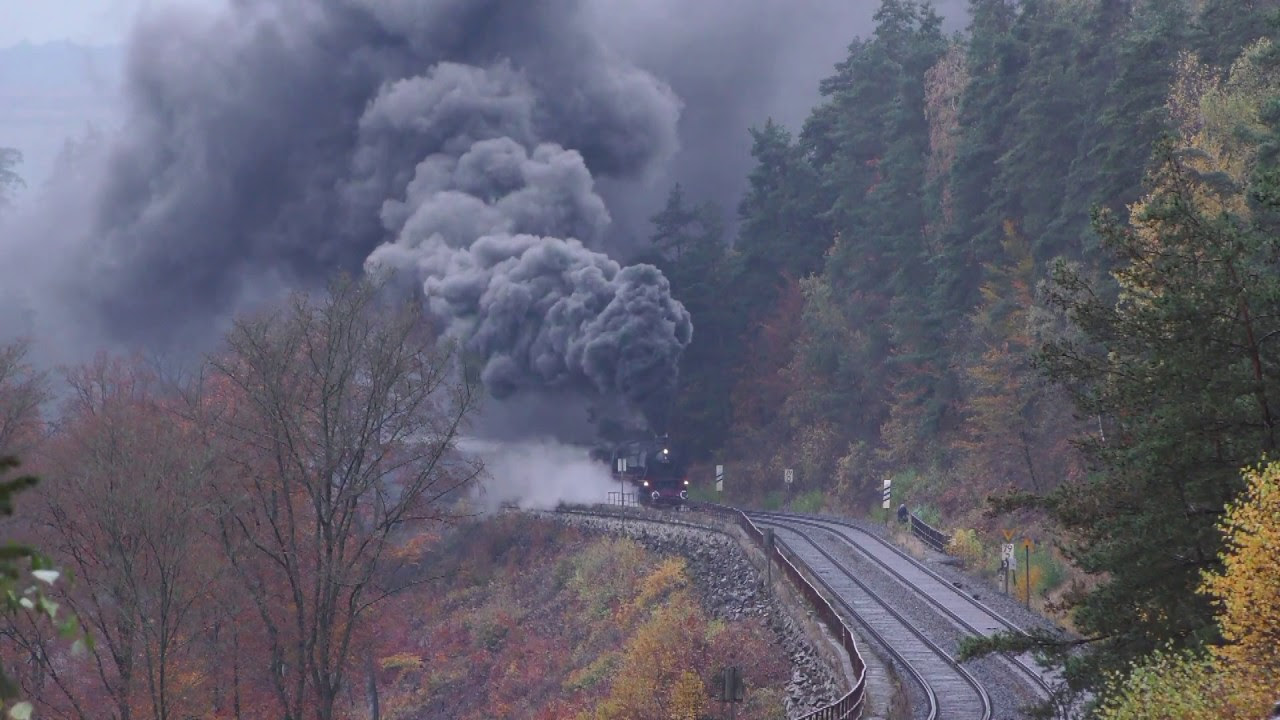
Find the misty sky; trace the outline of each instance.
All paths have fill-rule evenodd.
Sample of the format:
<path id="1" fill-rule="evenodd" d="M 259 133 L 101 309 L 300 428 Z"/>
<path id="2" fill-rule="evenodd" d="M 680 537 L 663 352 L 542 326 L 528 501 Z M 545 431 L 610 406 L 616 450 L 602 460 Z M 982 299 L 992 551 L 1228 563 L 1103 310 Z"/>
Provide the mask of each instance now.
<path id="1" fill-rule="evenodd" d="M 0 0 L 0 17 L 5 19 L 0 25 L 0 48 L 25 41 L 36 43 L 65 40 L 94 45 L 116 44 L 123 42 L 136 14 L 147 7 L 163 4 L 200 5 L 215 7 L 225 0 L 115 0 Z"/>
<path id="2" fill-rule="evenodd" d="M 222 6 L 226 0 L 0 0 L 0 105 L 0 146 L 16 147 L 25 157 L 18 171 L 27 180 L 27 188 L 18 190 L 18 197 L 44 181 L 65 141 L 82 136 L 92 128 L 109 128 L 112 124 L 112 112 L 118 95 L 115 81 L 121 70 L 124 44 L 139 13 L 153 8 L 171 5 L 216 8 Z M 93 54 L 81 49 L 64 49 L 43 53 L 7 49 L 27 43 L 37 46 L 68 41 L 84 48 L 103 48 Z"/>

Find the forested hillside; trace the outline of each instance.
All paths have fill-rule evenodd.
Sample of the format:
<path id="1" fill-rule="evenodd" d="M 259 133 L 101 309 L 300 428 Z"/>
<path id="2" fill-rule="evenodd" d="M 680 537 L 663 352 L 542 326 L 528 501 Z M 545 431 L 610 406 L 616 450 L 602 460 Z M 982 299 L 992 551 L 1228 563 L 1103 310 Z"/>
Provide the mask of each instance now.
<path id="1" fill-rule="evenodd" d="M 1280 60 L 1269 41 L 1278 2 L 1226 0 L 972 0 L 968 32 L 949 38 L 928 2 L 883 0 L 871 35 L 853 40 L 846 58 L 822 84 L 822 101 L 798 129 L 763 120 L 753 132 L 756 163 L 732 239 L 720 231 L 723 212 L 675 189 L 654 222 L 653 253 L 694 317 L 695 335 L 682 367 L 682 390 L 670 429 L 706 462 L 726 464 L 726 495 L 732 501 L 773 504 L 781 500 L 783 468 L 796 468 L 796 492 L 810 504 L 863 513 L 878 506 L 881 481 L 892 478 L 895 496 L 949 527 L 1033 527 L 1089 578 L 1063 600 L 1089 657 L 1072 661 L 1073 679 L 1088 686 L 1166 643 L 1195 647 L 1220 641 L 1209 597 L 1196 592 L 1202 572 L 1220 569 L 1223 539 L 1216 525 L 1244 486 L 1239 470 L 1273 453 L 1280 374 L 1277 209 Z"/>

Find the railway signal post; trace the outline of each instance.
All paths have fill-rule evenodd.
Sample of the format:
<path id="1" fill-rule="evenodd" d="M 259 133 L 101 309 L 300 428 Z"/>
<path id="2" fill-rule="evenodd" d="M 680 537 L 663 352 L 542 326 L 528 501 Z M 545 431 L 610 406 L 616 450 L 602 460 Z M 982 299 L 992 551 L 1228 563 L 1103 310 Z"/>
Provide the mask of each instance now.
<path id="1" fill-rule="evenodd" d="M 1002 533 L 1006 542 L 1001 546 L 1001 568 L 1003 576 L 1003 580 L 1004 594 L 1009 595 L 1009 574 L 1011 570 L 1015 572 L 1015 583 L 1016 581 L 1016 570 L 1017 566 L 1015 545 L 1011 542 L 1016 531 L 1008 529 L 1002 529 Z"/>
<path id="2" fill-rule="evenodd" d="M 1030 537 L 1023 537 L 1023 545 L 1025 552 L 1026 566 L 1024 571 L 1024 575 L 1026 582 L 1025 597 L 1027 610 L 1031 609 L 1031 585 L 1030 568 L 1031 570 L 1030 555 L 1031 549 L 1034 543 Z"/>
<path id="3" fill-rule="evenodd" d="M 1017 568 L 1015 546 L 1011 543 L 1006 543 L 1002 545 L 1001 560 L 1001 567 L 1003 575 L 1004 594 L 1009 595 L 1009 573 L 1012 569 L 1015 573 Z"/>
<path id="4" fill-rule="evenodd" d="M 794 470 L 790 468 L 784 469 L 784 482 L 786 489 L 788 510 L 792 509 L 792 493 L 794 478 Z"/>
<path id="5" fill-rule="evenodd" d="M 620 486 L 619 499 L 622 512 L 625 513 L 626 509 L 626 481 L 627 461 L 625 457 L 617 458 L 617 471 L 619 476 Z"/>
<path id="6" fill-rule="evenodd" d="M 764 528 L 765 560 L 767 576 L 767 583 L 766 587 L 769 593 L 772 594 L 772 568 L 775 543 L 775 537 L 773 528 Z"/>

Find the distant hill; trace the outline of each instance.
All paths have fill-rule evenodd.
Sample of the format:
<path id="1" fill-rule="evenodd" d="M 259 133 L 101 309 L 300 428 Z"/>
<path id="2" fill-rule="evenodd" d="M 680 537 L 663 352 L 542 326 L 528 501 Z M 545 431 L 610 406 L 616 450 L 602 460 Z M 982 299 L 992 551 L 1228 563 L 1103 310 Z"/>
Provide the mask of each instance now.
<path id="1" fill-rule="evenodd" d="M 30 188 L 44 182 L 65 139 L 83 134 L 90 126 L 107 127 L 112 121 L 123 71 L 124 49 L 118 46 L 88 46 L 67 42 L 53 42 L 41 44 L 24 43 L 0 49 L 0 146 L 16 147 L 24 153 L 24 163 L 19 169 Z"/>

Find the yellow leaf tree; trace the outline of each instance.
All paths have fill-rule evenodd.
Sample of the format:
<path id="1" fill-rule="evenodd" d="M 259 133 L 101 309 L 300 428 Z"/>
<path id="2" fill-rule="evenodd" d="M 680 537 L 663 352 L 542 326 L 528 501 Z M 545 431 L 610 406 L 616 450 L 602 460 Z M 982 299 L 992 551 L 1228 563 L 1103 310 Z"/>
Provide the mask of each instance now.
<path id="1" fill-rule="evenodd" d="M 1229 506 L 1220 527 L 1226 538 L 1222 572 L 1206 574 L 1200 590 L 1215 599 L 1219 609 L 1217 620 L 1225 641 L 1207 654 L 1157 652 L 1116 683 L 1099 716 L 1107 720 L 1251 720 L 1262 718 L 1280 695 L 1274 679 L 1280 676 L 1280 521 L 1280 463 L 1273 463 L 1246 471 L 1247 491 Z"/>
<path id="2" fill-rule="evenodd" d="M 1226 644 L 1212 650 L 1218 665 L 1230 678 L 1229 686 L 1239 707 L 1253 716 L 1261 718 L 1280 693 L 1274 681 L 1280 674 L 1280 521 L 1280 463 L 1272 463 L 1245 473 L 1249 484 L 1246 494 L 1230 506 L 1221 527 L 1228 540 L 1222 572 L 1206 574 L 1204 590 L 1215 598 L 1220 607 L 1219 624 Z"/>

